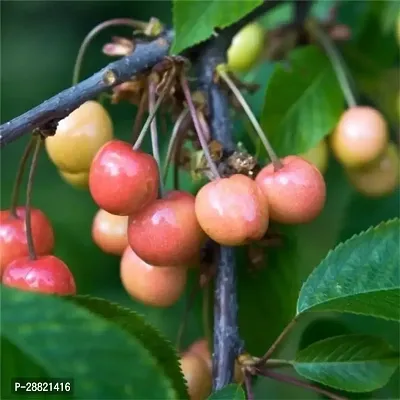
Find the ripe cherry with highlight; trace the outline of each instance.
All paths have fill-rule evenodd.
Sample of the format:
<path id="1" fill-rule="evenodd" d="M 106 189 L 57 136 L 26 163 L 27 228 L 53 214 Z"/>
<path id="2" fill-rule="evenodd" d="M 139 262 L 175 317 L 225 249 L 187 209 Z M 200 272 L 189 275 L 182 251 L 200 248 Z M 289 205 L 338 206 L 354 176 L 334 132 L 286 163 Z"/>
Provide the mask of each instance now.
<path id="1" fill-rule="evenodd" d="M 169 267 L 156 267 L 145 262 L 135 254 L 129 246 L 125 250 L 121 259 L 120 268 L 120 275 L 123 286 L 129 295 L 141 302 L 148 305 L 156 307 L 168 307 L 174 304 L 180 297 L 184 291 L 187 280 L 187 269 L 183 268 Z"/>
<path id="2" fill-rule="evenodd" d="M 104 210 L 100 209 L 96 214 L 93 220 L 92 229 L 92 237 L 94 242 L 106 253 L 121 255 L 124 251 L 128 244 L 127 234 L 128 220 L 128 216 L 119 216 L 111 214 Z"/>
<path id="3" fill-rule="evenodd" d="M 253 180 L 243 175 L 237 174 L 227 178 L 218 179 L 207 184 L 201 188 L 196 197 L 195 209 L 197 218 L 201 226 L 209 237 L 220 244 L 230 246 L 242 245 L 252 240 L 258 240 L 262 238 L 266 232 L 269 224 L 269 210 L 267 198 L 262 191 Z"/>
<path id="4" fill-rule="evenodd" d="M 325 205 L 326 193 L 326 186 L 323 176 L 315 166 L 298 156 L 288 156 L 281 160 L 283 167 L 276 171 L 272 163 L 262 169 L 256 177 L 256 182 L 268 199 L 271 219 L 284 224 L 299 224 L 309 222 L 317 217 L 320 213 Z"/>
<path id="5" fill-rule="evenodd" d="M 113 135 L 113 128 L 111 119 L 108 113 L 101 104 L 95 101 L 87 101 L 58 123 L 55 135 L 47 137 L 45 141 L 45 147 L 50 158 L 53 162 L 60 170 L 71 173 L 78 173 L 88 171 L 95 155 L 102 145 L 112 139 Z"/>
<path id="6" fill-rule="evenodd" d="M 19 258 L 10 263 L 5 269 L 3 274 L 2 281 L 4 285 L 23 290 L 52 294 L 65 295 L 72 295 L 76 294 L 76 287 L 74 278 L 71 272 L 65 263 L 58 258 L 52 255 L 38 257 L 34 261 L 28 257 Z"/>
<path id="7" fill-rule="evenodd" d="M 189 193 L 178 191 L 172 191 L 163 198 L 155 201 L 134 215 L 130 217 L 128 232 L 128 238 L 131 248 L 144 260 L 153 265 L 165 265 L 183 267 L 196 263 L 199 256 L 201 248 L 206 238 L 197 220 L 195 212 L 195 197 Z"/>
<path id="8" fill-rule="evenodd" d="M 159 177 L 159 173 L 157 164 L 154 158 L 150 155 L 141 151 L 133 150 L 130 144 L 119 140 L 114 140 L 107 143 L 99 150 L 92 163 L 89 176 L 89 186 L 92 197 L 99 207 L 110 213 L 117 215 L 131 215 L 156 199 L 158 193 Z"/>
<path id="9" fill-rule="evenodd" d="M 345 111 L 340 120 L 331 138 L 331 147 L 338 161 L 347 167 L 360 167 L 373 161 L 379 157 L 386 149 L 388 142 L 388 128 L 385 120 L 380 112 L 370 107 L 360 106 L 356 106 Z"/>
<path id="10" fill-rule="evenodd" d="M 4 210 L 0 211 L 0 272 L 10 263 L 19 258 L 29 255 L 25 225 L 25 218 L 26 212 L 25 207 L 17 207 L 16 210 L 17 217 L 11 214 L 10 210 Z M 46 255 L 52 252 L 54 245 L 54 236 L 53 229 L 50 222 L 43 212 L 35 208 L 31 208 L 31 221 L 33 242 L 35 249 L 37 255 Z"/>

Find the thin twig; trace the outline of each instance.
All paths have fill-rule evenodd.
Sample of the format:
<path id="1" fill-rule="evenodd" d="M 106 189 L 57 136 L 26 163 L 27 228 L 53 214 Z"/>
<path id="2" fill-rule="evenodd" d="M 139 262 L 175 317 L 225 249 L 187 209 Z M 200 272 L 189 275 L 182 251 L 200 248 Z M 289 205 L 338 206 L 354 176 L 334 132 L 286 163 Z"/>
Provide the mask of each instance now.
<path id="1" fill-rule="evenodd" d="M 164 193 L 163 181 L 161 177 L 161 161 L 160 157 L 158 140 L 157 123 L 155 115 L 155 106 L 156 98 L 155 100 L 156 92 L 156 88 L 157 84 L 150 76 L 149 81 L 149 88 L 148 92 L 149 92 L 148 96 L 149 102 L 149 112 L 153 117 L 150 125 L 152 150 L 153 156 L 158 166 L 159 174 L 159 197 L 162 198 Z"/>
<path id="2" fill-rule="evenodd" d="M 282 168 L 282 164 L 279 158 L 276 154 L 268 140 L 262 128 L 258 122 L 253 112 L 241 93 L 227 73 L 221 68 L 218 71 L 219 76 L 222 78 L 229 87 L 242 107 L 249 119 L 264 146 L 271 161 L 276 169 Z"/>
<path id="3" fill-rule="evenodd" d="M 36 260 L 37 256 L 36 255 L 34 243 L 33 238 L 32 226 L 31 221 L 31 203 L 34 175 L 36 168 L 38 156 L 43 139 L 39 134 L 35 139 L 35 145 L 32 157 L 31 165 L 28 177 L 27 189 L 26 190 L 25 222 L 25 226 L 27 241 L 29 256 L 31 260 Z"/>
<path id="4" fill-rule="evenodd" d="M 167 151 L 164 166 L 163 177 L 164 184 L 167 178 L 169 167 L 173 154 L 175 154 L 177 142 L 177 139 L 181 131 L 182 124 L 185 119 L 189 114 L 189 110 L 185 107 L 179 115 L 174 125 L 170 138 Z"/>
<path id="5" fill-rule="evenodd" d="M 139 130 L 142 124 L 143 117 L 148 103 L 148 95 L 147 90 L 145 90 L 142 95 L 140 100 L 139 105 L 137 112 L 132 130 L 132 144 L 136 142 L 138 138 L 139 134 Z"/>
<path id="6" fill-rule="evenodd" d="M 337 395 L 316 385 L 298 379 L 291 376 L 286 375 L 282 374 L 269 370 L 257 370 L 258 374 L 275 380 L 287 383 L 310 390 L 314 392 L 325 396 L 333 400 L 347 400 L 347 398 Z"/>
<path id="7" fill-rule="evenodd" d="M 20 189 L 22 181 L 23 175 L 25 171 L 26 164 L 35 144 L 36 143 L 31 137 L 28 143 L 21 158 L 14 184 L 11 199 L 10 214 L 17 218 L 18 216 L 16 210 L 18 204 Z"/>
<path id="8" fill-rule="evenodd" d="M 149 115 L 143 126 L 141 131 L 134 145 L 133 144 L 133 149 L 139 149 L 144 139 L 146 134 L 154 119 L 158 110 L 165 98 L 165 97 L 171 88 L 175 73 L 173 69 L 169 75 L 164 89 L 158 98 L 152 111 L 149 110 Z M 152 77 L 150 76 L 149 80 L 151 81 Z"/>
<path id="9" fill-rule="evenodd" d="M 270 347 L 263 357 L 262 356 L 258 362 L 257 361 L 257 366 L 260 366 L 266 363 L 266 362 L 271 356 L 275 351 L 278 346 L 292 329 L 295 325 L 297 321 L 296 317 L 294 317 L 283 330 L 276 340 L 275 341 Z"/>
<path id="10" fill-rule="evenodd" d="M 198 118 L 197 112 L 192 99 L 188 83 L 183 71 L 180 80 L 185 97 L 194 125 L 196 132 L 209 168 L 210 168 L 211 172 L 215 178 L 220 178 L 220 175 L 218 169 L 213 160 L 211 154 L 204 136 L 200 122 Z"/>
<path id="11" fill-rule="evenodd" d="M 105 21 L 99 24 L 92 29 L 86 36 L 79 49 L 77 57 L 75 63 L 74 67 L 72 84 L 75 85 L 79 82 L 79 74 L 85 52 L 88 46 L 93 39 L 102 31 L 108 27 L 117 26 L 127 26 L 136 29 L 141 29 L 143 30 L 147 23 L 141 21 L 137 21 L 132 19 L 122 18 L 118 18 Z"/>
<path id="12" fill-rule="evenodd" d="M 340 53 L 337 49 L 333 41 L 330 37 L 319 25 L 318 21 L 314 20 L 310 20 L 307 26 L 309 30 L 313 35 L 322 45 L 330 60 L 347 103 L 349 107 L 353 107 L 357 105 L 356 99 L 351 87 L 349 79 L 346 71 L 346 67 L 343 59 Z"/>
<path id="13" fill-rule="evenodd" d="M 252 388 L 252 376 L 248 373 L 246 372 L 244 375 L 244 382 L 246 390 L 247 398 L 247 400 L 254 400 L 254 394 Z"/>
<path id="14" fill-rule="evenodd" d="M 174 35 L 174 31 L 168 30 L 162 36 L 148 43 L 138 43 L 134 52 L 130 55 L 111 63 L 84 81 L 61 92 L 34 108 L 6 123 L 0 126 L 0 147 L 7 145 L 25 134 L 31 132 L 37 128 L 41 128 L 52 121 L 56 121 L 63 118 L 86 101 L 94 98 L 99 94 L 106 91 L 122 82 L 130 80 L 135 75 L 152 67 L 164 59 L 167 54 Z M 111 75 L 113 79 L 105 79 Z"/>

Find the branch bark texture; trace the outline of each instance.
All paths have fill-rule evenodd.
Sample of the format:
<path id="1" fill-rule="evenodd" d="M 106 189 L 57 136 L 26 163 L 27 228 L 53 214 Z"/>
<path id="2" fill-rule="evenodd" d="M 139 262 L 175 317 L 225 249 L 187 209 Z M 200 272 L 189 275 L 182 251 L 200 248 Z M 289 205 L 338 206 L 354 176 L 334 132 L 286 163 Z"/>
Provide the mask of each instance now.
<path id="1" fill-rule="evenodd" d="M 163 35 L 150 43 L 138 44 L 135 50 L 132 54 L 110 64 L 87 79 L 70 88 L 63 91 L 34 108 L 6 123 L 0 126 L 0 148 L 17 139 L 26 133 L 45 126 L 53 121 L 57 121 L 70 113 L 86 101 L 94 98 L 101 93 L 121 83 L 130 79 L 135 75 L 144 71 L 152 67 L 163 59 L 167 55 L 174 36 L 173 31 L 169 30 Z"/>

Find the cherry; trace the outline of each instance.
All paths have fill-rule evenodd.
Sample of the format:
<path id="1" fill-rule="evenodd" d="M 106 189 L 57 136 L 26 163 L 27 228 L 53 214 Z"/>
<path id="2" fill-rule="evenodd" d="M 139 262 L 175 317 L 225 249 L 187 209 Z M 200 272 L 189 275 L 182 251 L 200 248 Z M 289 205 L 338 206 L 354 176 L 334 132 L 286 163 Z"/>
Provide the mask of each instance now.
<path id="1" fill-rule="evenodd" d="M 82 172 L 72 173 L 59 170 L 59 173 L 62 178 L 68 183 L 75 187 L 80 188 L 87 188 L 88 186 L 89 173 L 85 171 Z"/>
<path id="2" fill-rule="evenodd" d="M 92 237 L 94 242 L 106 253 L 118 255 L 122 255 L 128 244 L 127 234 L 128 220 L 128 216 L 119 216 L 111 214 L 104 210 L 100 209 L 95 215 L 92 226 Z"/>
<path id="3" fill-rule="evenodd" d="M 172 191 L 163 198 L 155 201 L 130 218 L 128 230 L 128 238 L 131 248 L 144 260 L 152 265 L 187 266 L 196 261 L 200 255 L 201 248 L 206 238 L 197 220 L 195 212 L 195 197 L 189 193 L 178 191 Z"/>
<path id="4" fill-rule="evenodd" d="M 340 120 L 331 138 L 331 147 L 338 161 L 347 167 L 358 167 L 373 161 L 381 155 L 387 147 L 388 141 L 388 130 L 387 125 L 381 113 L 371 107 L 361 106 L 356 106 L 345 111 Z"/>
<path id="5" fill-rule="evenodd" d="M 121 281 L 128 294 L 144 304 L 156 307 L 168 307 L 172 305 L 177 301 L 184 291 L 187 279 L 187 270 L 184 268 L 168 267 L 156 267 L 145 262 L 128 246 L 125 250 L 121 259 L 120 270 Z"/>
<path id="6" fill-rule="evenodd" d="M 315 166 L 298 156 L 287 156 L 281 160 L 283 167 L 276 171 L 273 164 L 269 164 L 260 171 L 256 178 L 257 183 L 268 199 L 271 218 L 277 222 L 288 224 L 297 224 L 309 222 L 318 216 L 324 206 L 326 197 L 326 187 L 323 176 Z"/>
<path id="7" fill-rule="evenodd" d="M 181 358 L 180 362 L 182 371 L 184 376 L 187 383 L 189 395 L 191 400 L 202 400 L 206 399 L 209 395 L 211 391 L 211 373 L 207 364 L 200 356 L 196 354 L 191 352 L 186 352 Z"/>
<path id="8" fill-rule="evenodd" d="M 108 113 L 101 104 L 95 101 L 87 101 L 59 122 L 54 136 L 50 136 L 46 138 L 45 143 L 46 149 L 50 158 L 57 167 L 63 171 L 72 173 L 88 171 L 93 158 L 102 145 L 112 139 L 113 135 L 113 129 L 112 122 Z"/>
<path id="9" fill-rule="evenodd" d="M 4 210 L 0 211 L 0 271 L 13 261 L 21 257 L 28 256 L 28 249 L 25 222 L 25 216 L 26 214 L 25 207 L 17 207 L 16 210 L 17 217 L 11 214 L 10 210 Z M 35 250 L 38 255 L 45 255 L 52 252 L 54 245 L 54 233 L 50 222 L 43 212 L 38 209 L 31 208 L 31 216 L 32 234 Z"/>
<path id="10" fill-rule="evenodd" d="M 232 71 L 245 72 L 252 68 L 259 58 L 260 57 L 264 47 L 264 41 L 265 33 L 263 27 L 256 23 L 251 23 L 240 30 L 234 37 L 227 53 L 228 65 Z"/>
<path id="11" fill-rule="evenodd" d="M 237 174 L 227 178 L 218 179 L 207 184 L 201 188 L 196 197 L 195 209 L 197 218 L 201 226 L 210 238 L 222 245 L 232 246 L 244 244 L 251 240 L 257 240 L 262 238 L 266 232 L 269 224 L 269 209 L 267 199 L 254 181 L 243 175 Z"/>
<path id="12" fill-rule="evenodd" d="M 325 140 L 321 140 L 316 146 L 310 149 L 306 152 L 300 155 L 303 158 L 307 161 L 315 165 L 323 175 L 326 171 L 328 166 L 328 161 L 329 155 L 328 146 Z"/>
<path id="13" fill-rule="evenodd" d="M 399 186 L 399 178 L 400 168 L 399 155 L 397 147 L 394 143 L 389 143 L 388 147 L 381 157 L 373 163 L 360 168 L 353 168 L 347 170 L 348 177 L 356 189 L 356 190 L 365 195 L 371 197 L 377 197 L 386 195 L 391 193 Z"/>
<path id="14" fill-rule="evenodd" d="M 159 173 L 157 164 L 154 158 L 150 155 L 140 151 L 133 150 L 131 145 L 125 142 L 118 140 L 114 140 L 105 144 L 96 155 L 91 166 L 89 176 L 89 186 L 92 197 L 99 207 L 115 215 L 131 215 L 156 199 L 158 193 L 159 177 Z"/>
<path id="15" fill-rule="evenodd" d="M 52 255 L 38 257 L 35 261 L 27 257 L 19 258 L 13 261 L 5 268 L 1 282 L 5 285 L 23 290 L 62 295 L 72 295 L 76 294 L 76 288 L 73 276 L 66 264 L 58 258 Z"/>
<path id="16" fill-rule="evenodd" d="M 211 353 L 209 349 L 208 343 L 206 339 L 199 339 L 191 345 L 187 351 L 189 353 L 193 353 L 197 355 L 203 359 L 206 363 L 209 369 L 211 375 L 212 371 L 212 364 Z M 236 360 L 235 364 L 234 377 L 235 382 L 240 383 L 244 382 L 244 375 L 240 366 Z"/>

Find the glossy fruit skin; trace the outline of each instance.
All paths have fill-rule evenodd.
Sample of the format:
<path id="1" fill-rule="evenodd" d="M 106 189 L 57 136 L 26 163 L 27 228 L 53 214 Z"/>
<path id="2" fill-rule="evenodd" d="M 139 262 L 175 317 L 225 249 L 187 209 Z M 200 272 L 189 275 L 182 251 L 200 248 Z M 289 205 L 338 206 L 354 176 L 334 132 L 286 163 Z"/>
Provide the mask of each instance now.
<path id="1" fill-rule="evenodd" d="M 19 218 L 14 217 L 9 210 L 4 210 L 0 211 L 0 273 L 8 264 L 17 259 L 23 257 L 28 256 L 28 250 L 25 226 L 25 207 L 17 207 L 16 212 Z M 53 251 L 54 243 L 54 233 L 50 222 L 43 212 L 35 208 L 31 208 L 31 217 L 32 233 L 35 250 L 37 255 L 45 255 L 49 254 Z"/>
<path id="2" fill-rule="evenodd" d="M 389 143 L 387 150 L 381 157 L 372 164 L 359 168 L 348 169 L 347 174 L 350 181 L 356 189 L 358 191 L 368 197 L 378 197 L 390 194 L 399 186 L 400 172 L 399 152 L 397 146 L 393 143 Z"/>
<path id="3" fill-rule="evenodd" d="M 127 233 L 128 223 L 128 216 L 119 216 L 111 214 L 104 210 L 100 209 L 96 214 L 93 220 L 92 227 L 92 240 L 106 253 L 117 255 L 122 255 L 125 249 L 128 245 Z"/>
<path id="4" fill-rule="evenodd" d="M 91 163 L 94 157 L 101 146 L 113 138 L 113 128 L 111 119 L 108 113 L 101 104 L 95 101 L 87 101 L 58 123 L 55 135 L 47 137 L 45 141 L 45 146 L 48 154 L 53 163 L 62 171 L 73 173 L 88 171 Z"/>
<path id="5" fill-rule="evenodd" d="M 130 217 L 128 232 L 128 240 L 131 247 L 143 260 L 153 265 L 159 266 L 166 265 L 180 267 L 190 266 L 191 264 L 196 263 L 202 246 L 205 241 L 206 237 L 197 220 L 195 212 L 195 197 L 189 193 L 178 191 L 173 191 L 166 194 L 163 199 L 158 199 L 136 214 Z"/>
<path id="6" fill-rule="evenodd" d="M 59 173 L 63 180 L 70 184 L 72 186 L 77 188 L 84 189 L 88 188 L 89 172 L 84 171 L 82 172 L 72 173 L 59 170 Z"/>
<path id="7" fill-rule="evenodd" d="M 159 172 L 157 164 L 154 158 L 149 154 L 139 151 L 133 150 L 131 145 L 125 142 L 118 140 L 114 140 L 105 144 L 96 155 L 91 166 L 89 176 L 89 186 L 92 197 L 99 207 L 110 213 L 117 215 L 131 215 L 155 200 L 158 194 L 159 178 Z"/>
<path id="8" fill-rule="evenodd" d="M 340 163 L 347 167 L 359 167 L 374 161 L 385 151 L 388 143 L 388 129 L 386 121 L 378 111 L 370 107 L 362 106 L 357 106 L 348 109 L 343 114 L 334 132 L 331 137 L 331 147 L 333 152 Z"/>
<path id="9" fill-rule="evenodd" d="M 142 303 L 155 307 L 168 307 L 176 303 L 184 291 L 187 280 L 187 270 L 183 268 L 178 268 L 165 266 L 161 268 L 150 265 L 145 262 L 135 254 L 129 246 L 125 250 L 121 259 L 120 268 L 120 275 L 122 283 L 128 294 Z"/>
<path id="10" fill-rule="evenodd" d="M 306 152 L 300 155 L 304 159 L 316 166 L 321 173 L 321 174 L 325 174 L 328 166 L 329 157 L 329 153 L 328 146 L 325 140 L 321 140 L 317 145 L 310 149 Z"/>
<path id="11" fill-rule="evenodd" d="M 180 362 L 181 368 L 187 383 L 189 395 L 191 400 L 205 400 L 210 395 L 212 382 L 211 379 L 211 373 L 205 361 L 201 357 L 194 353 L 188 352 L 182 355 Z"/>
<path id="12" fill-rule="evenodd" d="M 65 263 L 58 258 L 52 255 L 38 257 L 36 260 L 32 260 L 28 257 L 19 258 L 10 263 L 5 269 L 3 274 L 2 281 L 4 285 L 23 290 L 50 294 L 67 295 L 72 295 L 76 294 L 76 287 L 74 278 L 71 272 Z"/>
<path id="13" fill-rule="evenodd" d="M 267 198 L 270 206 L 270 213 L 271 219 L 284 224 L 298 224 L 310 222 L 318 216 L 324 207 L 326 198 L 326 186 L 323 176 L 315 166 L 298 156 L 287 156 L 281 160 L 283 167 L 276 172 L 272 163 L 263 168 L 256 177 L 256 182 L 263 191 Z"/>
<path id="14" fill-rule="evenodd" d="M 262 238 L 268 229 L 269 221 L 269 209 L 267 199 L 253 180 L 243 175 L 237 174 L 227 178 L 223 178 L 215 180 L 203 186 L 197 194 L 195 206 L 196 215 L 200 225 L 209 237 L 221 245 L 232 246 L 242 245 L 252 240 L 258 240 Z"/>
<path id="15" fill-rule="evenodd" d="M 264 44 L 265 32 L 262 26 L 256 23 L 251 23 L 242 28 L 234 37 L 227 53 L 228 65 L 231 70 L 239 72 L 245 72 L 252 68 L 261 55 L 264 48 Z"/>
<path id="16" fill-rule="evenodd" d="M 192 344 L 188 349 L 187 352 L 196 354 L 204 360 L 209 368 L 210 374 L 212 374 L 212 362 L 211 353 L 206 339 L 199 339 Z M 235 383 L 242 383 L 244 380 L 244 375 L 237 361 L 235 363 L 234 378 Z"/>

